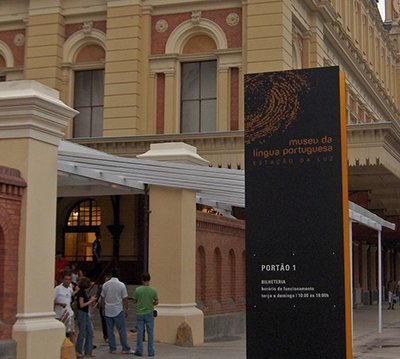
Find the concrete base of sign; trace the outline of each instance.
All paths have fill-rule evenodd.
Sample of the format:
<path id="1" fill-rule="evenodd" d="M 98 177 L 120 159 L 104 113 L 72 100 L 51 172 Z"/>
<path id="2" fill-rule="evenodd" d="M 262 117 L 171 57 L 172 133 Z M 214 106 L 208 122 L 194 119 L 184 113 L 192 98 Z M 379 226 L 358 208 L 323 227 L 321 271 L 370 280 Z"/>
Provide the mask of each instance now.
<path id="1" fill-rule="evenodd" d="M 233 336 L 240 335 L 245 332 L 246 320 L 245 312 L 239 312 L 235 313 L 221 314 L 219 315 L 205 316 L 204 321 L 204 332 L 205 340 L 209 340 L 217 338 Z"/>
<path id="2" fill-rule="evenodd" d="M 0 340 L 0 359 L 15 359 L 16 357 L 16 342 L 13 340 Z"/>

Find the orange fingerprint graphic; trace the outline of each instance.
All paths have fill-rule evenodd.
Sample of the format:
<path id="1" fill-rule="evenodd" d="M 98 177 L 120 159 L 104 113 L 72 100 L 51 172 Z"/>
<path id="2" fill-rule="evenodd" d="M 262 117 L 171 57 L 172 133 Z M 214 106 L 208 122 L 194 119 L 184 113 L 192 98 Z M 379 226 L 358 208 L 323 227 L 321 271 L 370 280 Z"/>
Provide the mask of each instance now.
<path id="1" fill-rule="evenodd" d="M 270 136 L 277 132 L 283 133 L 297 118 L 301 108 L 300 96 L 310 91 L 310 85 L 308 76 L 305 72 L 292 71 L 279 73 L 248 75 L 245 82 L 246 96 L 246 137 L 245 142 L 248 144 Z"/>

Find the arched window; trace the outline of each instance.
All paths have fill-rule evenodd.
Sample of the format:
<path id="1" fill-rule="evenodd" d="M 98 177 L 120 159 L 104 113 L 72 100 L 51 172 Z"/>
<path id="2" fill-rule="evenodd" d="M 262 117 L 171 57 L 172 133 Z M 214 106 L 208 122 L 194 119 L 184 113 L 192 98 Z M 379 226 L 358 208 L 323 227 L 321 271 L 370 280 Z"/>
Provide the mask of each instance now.
<path id="1" fill-rule="evenodd" d="M 235 253 L 233 249 L 232 248 L 229 252 L 229 257 L 230 277 L 230 296 L 233 301 L 236 301 L 236 258 Z"/>
<path id="2" fill-rule="evenodd" d="M 215 276 L 216 296 L 215 300 L 216 298 L 221 304 L 222 298 L 222 258 L 220 249 L 217 247 L 214 252 L 214 266 Z"/>
<path id="3" fill-rule="evenodd" d="M 206 293 L 206 258 L 205 251 L 203 246 L 200 246 L 197 251 L 197 258 L 196 262 L 197 266 L 197 286 L 198 286 L 196 291 L 197 295 L 197 302 L 204 306 L 205 305 Z"/>
<path id="4" fill-rule="evenodd" d="M 7 80 L 6 79 L 5 75 L 2 75 L 2 70 L 4 70 L 6 66 L 6 62 L 3 56 L 0 55 L 0 82 L 3 81 Z"/>
<path id="5" fill-rule="evenodd" d="M 104 63 L 105 55 L 105 51 L 101 46 L 94 44 L 90 44 L 79 50 L 74 63 L 80 68 L 75 70 L 74 89 L 74 108 L 80 112 L 74 119 L 73 134 L 73 138 L 84 137 L 101 137 L 103 132 L 103 119 L 104 97 L 104 70 L 91 65 Z"/>
<path id="6" fill-rule="evenodd" d="M 67 38 L 63 47 L 63 65 L 65 73 L 64 75 L 68 80 L 69 86 L 67 104 L 77 109 L 80 113 L 74 118 L 72 130 L 67 136 L 78 137 L 101 137 L 103 132 L 104 78 L 104 72 L 106 41 L 106 36 L 104 32 L 95 28 L 89 23 L 87 28 L 76 32 Z"/>
<path id="7" fill-rule="evenodd" d="M 217 60 L 209 61 L 182 62 L 181 67 L 181 133 L 212 132 L 216 131 L 217 105 Z M 217 49 L 216 43 L 211 37 L 204 35 L 197 35 L 188 39 L 183 48 L 182 54 L 207 53 L 211 53 Z"/>
<path id="8" fill-rule="evenodd" d="M 0 81 L 6 81 L 6 69 L 14 67 L 14 59 L 13 54 L 9 46 L 4 42 L 0 40 Z"/>
<path id="9" fill-rule="evenodd" d="M 186 62 L 181 65 L 181 130 L 182 133 L 212 132 L 216 131 L 217 99 L 217 60 L 210 61 Z"/>
<path id="10" fill-rule="evenodd" d="M 95 238 L 96 233 L 100 232 L 101 218 L 101 209 L 95 200 L 87 199 L 76 204 L 69 213 L 66 221 L 64 241 L 64 255 L 68 260 L 77 261 L 83 261 L 92 260 L 92 244 Z"/>

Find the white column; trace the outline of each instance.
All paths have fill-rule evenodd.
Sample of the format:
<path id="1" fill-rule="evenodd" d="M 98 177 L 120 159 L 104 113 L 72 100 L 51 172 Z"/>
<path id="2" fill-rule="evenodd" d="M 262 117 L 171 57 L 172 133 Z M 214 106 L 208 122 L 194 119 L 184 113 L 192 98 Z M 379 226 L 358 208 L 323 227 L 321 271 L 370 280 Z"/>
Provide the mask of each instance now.
<path id="1" fill-rule="evenodd" d="M 53 303 L 56 210 L 58 145 L 68 123 L 77 112 L 60 101 L 58 92 L 35 81 L 17 81 L 0 83 L 0 164 L 18 169 L 27 183 L 27 187 L 22 198 L 21 219 L 18 254 L 18 273 L 14 273 L 18 286 L 17 320 L 13 327 L 13 338 L 17 343 L 17 359 L 51 359 L 60 358 L 60 351 L 65 333 L 64 325 L 55 319 Z"/>

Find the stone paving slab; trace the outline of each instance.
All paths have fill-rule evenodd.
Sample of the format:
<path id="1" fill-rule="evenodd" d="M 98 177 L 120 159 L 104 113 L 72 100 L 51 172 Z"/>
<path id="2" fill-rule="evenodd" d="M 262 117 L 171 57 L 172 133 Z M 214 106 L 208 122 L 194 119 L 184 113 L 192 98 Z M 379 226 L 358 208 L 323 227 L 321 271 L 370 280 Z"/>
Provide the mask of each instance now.
<path id="1" fill-rule="evenodd" d="M 368 306 L 354 311 L 354 330 L 353 359 L 400 359 L 400 307 L 393 311 L 383 310 L 383 333 L 379 334 L 377 328 L 378 315 L 376 306 Z M 245 335 L 241 336 L 227 337 L 217 341 L 207 342 L 202 345 L 190 348 L 167 344 L 155 343 L 156 357 L 166 359 L 246 359 L 246 346 Z M 120 354 L 112 355 L 108 353 L 108 347 L 103 340 L 100 331 L 95 330 L 95 343 L 98 347 L 94 352 L 99 359 L 136 357 Z M 128 340 L 132 347 L 136 347 L 136 334 L 129 332 L 128 336 Z M 146 355 L 146 343 L 144 343 L 145 353 Z"/>

